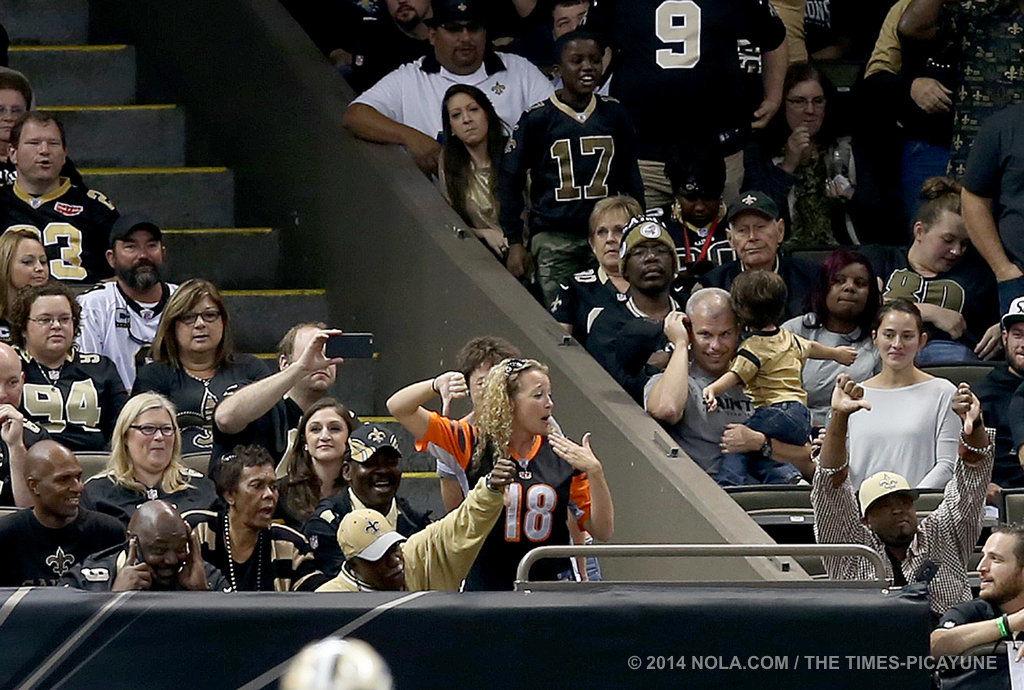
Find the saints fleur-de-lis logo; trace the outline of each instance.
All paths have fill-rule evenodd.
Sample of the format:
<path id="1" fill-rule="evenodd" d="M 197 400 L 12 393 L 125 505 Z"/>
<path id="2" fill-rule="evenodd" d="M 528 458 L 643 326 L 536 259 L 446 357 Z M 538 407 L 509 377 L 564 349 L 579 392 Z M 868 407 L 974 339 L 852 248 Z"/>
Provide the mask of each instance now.
<path id="1" fill-rule="evenodd" d="M 368 520 L 364 530 L 366 533 L 375 534 L 381 532 L 380 522 L 375 520 Z"/>
<path id="2" fill-rule="evenodd" d="M 368 435 L 367 438 L 371 441 L 375 443 L 382 443 L 386 439 L 386 435 L 383 431 L 378 428 L 374 428 Z"/>
<path id="3" fill-rule="evenodd" d="M 497 82 L 491 87 L 491 91 L 497 95 L 501 95 L 507 88 L 507 87 L 499 82 Z"/>
<path id="4" fill-rule="evenodd" d="M 51 567 L 53 571 L 58 577 L 66 574 L 75 561 L 75 556 L 64 552 L 63 548 L 59 546 L 55 553 L 46 558 L 45 564 Z"/>
<path id="5" fill-rule="evenodd" d="M 753 196 L 749 194 L 740 200 L 746 205 L 752 205 L 757 199 Z"/>

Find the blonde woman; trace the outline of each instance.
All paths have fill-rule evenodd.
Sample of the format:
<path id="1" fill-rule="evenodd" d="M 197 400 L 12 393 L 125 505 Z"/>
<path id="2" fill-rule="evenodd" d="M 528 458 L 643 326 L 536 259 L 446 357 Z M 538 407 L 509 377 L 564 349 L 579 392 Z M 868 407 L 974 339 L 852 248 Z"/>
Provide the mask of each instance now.
<path id="1" fill-rule="evenodd" d="M 469 395 L 464 373 L 451 371 L 411 385 L 394 394 L 387 402 L 389 411 L 417 440 L 417 448 L 422 450 L 431 442 L 452 456 L 466 474 L 471 486 L 502 458 L 515 459 L 520 469 L 514 483 L 507 488 L 505 509 L 488 537 L 466 581 L 465 590 L 511 590 L 517 564 L 535 546 L 570 544 L 569 518 L 600 541 L 610 540 L 614 529 L 613 504 L 601 463 L 591 450 L 588 433 L 580 445 L 549 429 L 553 406 L 547 367 L 533 359 L 507 358 L 490 369 L 476 403 L 473 421 L 455 421 L 422 407 L 436 395 L 440 395 L 446 407 L 451 400 Z M 568 559 L 549 559 L 535 565 L 532 572 L 533 579 L 554 580 L 571 572 Z"/>
<path id="2" fill-rule="evenodd" d="M 112 441 L 112 448 L 107 471 L 86 481 L 81 499 L 82 506 L 114 516 L 126 525 L 138 505 L 148 500 L 163 499 L 174 505 L 180 513 L 189 510 L 210 508 L 217 498 L 215 484 L 200 473 L 185 467 L 181 462 L 181 436 L 173 404 L 161 395 L 149 392 L 133 397 L 125 405 L 115 424 Z"/>
<path id="3" fill-rule="evenodd" d="M 48 262 L 45 249 L 41 243 L 39 234 L 36 230 L 23 227 L 14 227 L 0 235 L 0 341 L 10 344 L 11 340 L 9 318 L 18 290 L 29 285 L 38 286 L 45 284 L 49 279 Z"/>

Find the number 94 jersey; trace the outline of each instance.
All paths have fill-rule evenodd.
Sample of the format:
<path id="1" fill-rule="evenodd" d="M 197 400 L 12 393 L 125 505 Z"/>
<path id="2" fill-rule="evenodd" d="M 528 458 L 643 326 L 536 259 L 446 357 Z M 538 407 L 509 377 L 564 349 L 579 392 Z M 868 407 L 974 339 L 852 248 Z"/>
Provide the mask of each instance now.
<path id="1" fill-rule="evenodd" d="M 109 358 L 97 354 L 79 353 L 77 348 L 73 348 L 60 369 L 49 369 L 35 360 L 27 352 L 21 351 L 22 366 L 25 377 L 22 408 L 32 421 L 47 431 L 52 438 L 74 451 L 102 451 L 108 447 L 115 422 L 128 397 L 116 367 Z"/>
<path id="2" fill-rule="evenodd" d="M 111 226 L 119 215 L 114 206 L 102 193 L 74 185 L 67 178 L 61 178 L 59 187 L 49 194 L 38 197 L 29 196 L 18 183 L 0 190 L 0 230 L 5 231 L 19 227 L 28 228 L 39 234 L 46 251 L 51 278 L 66 283 L 94 283 L 111 276 L 112 272 L 105 258 Z"/>
<path id="3" fill-rule="evenodd" d="M 754 117 L 748 106 L 747 85 L 740 67 L 738 43 L 742 38 L 769 52 L 785 41 L 785 27 L 767 0 L 599 0 L 588 18 L 587 28 L 603 33 L 611 42 L 615 55 L 609 93 L 623 102 L 638 132 L 641 159 L 665 161 L 671 146 L 696 136 L 718 136 L 731 130 L 748 128 Z"/>

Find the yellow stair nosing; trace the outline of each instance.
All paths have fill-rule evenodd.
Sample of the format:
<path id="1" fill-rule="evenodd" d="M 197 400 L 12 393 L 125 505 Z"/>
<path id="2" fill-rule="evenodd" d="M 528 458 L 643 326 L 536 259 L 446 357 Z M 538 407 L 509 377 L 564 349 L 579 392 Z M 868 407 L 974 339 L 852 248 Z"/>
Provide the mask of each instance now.
<path id="1" fill-rule="evenodd" d="M 411 471 L 411 472 L 402 472 L 402 479 L 437 479 L 438 475 L 436 471 L 431 472 L 429 471 Z"/>
<path id="2" fill-rule="evenodd" d="M 172 110 L 180 107 L 176 104 L 111 104 L 109 105 L 62 105 L 40 106 L 37 110 L 51 112 L 98 111 L 139 111 L 162 110 Z"/>
<path id="3" fill-rule="evenodd" d="M 182 235 L 215 235 L 219 234 L 228 235 L 248 235 L 269 234 L 273 232 L 273 228 L 267 227 L 235 228 L 223 227 L 225 228 L 162 228 L 163 234 Z"/>
<path id="4" fill-rule="evenodd" d="M 359 416 L 360 420 L 366 423 L 396 423 L 397 421 L 395 417 L 391 416 Z"/>
<path id="5" fill-rule="evenodd" d="M 49 45 L 12 45 L 9 49 L 9 53 L 45 52 L 49 51 L 68 52 L 114 52 L 124 50 L 128 48 L 128 44 L 81 44 L 69 45 L 51 44 Z"/>
<path id="6" fill-rule="evenodd" d="M 132 175 L 155 174 L 220 174 L 228 172 L 228 168 L 219 166 L 170 166 L 166 167 L 128 167 L 80 168 L 79 172 L 84 176 L 92 175 L 96 176 L 109 175 Z"/>
<path id="7" fill-rule="evenodd" d="M 322 296 L 326 295 L 326 290 L 322 289 L 267 289 L 265 290 L 222 290 L 221 294 L 225 296 L 244 297 L 263 297 L 286 296 Z"/>

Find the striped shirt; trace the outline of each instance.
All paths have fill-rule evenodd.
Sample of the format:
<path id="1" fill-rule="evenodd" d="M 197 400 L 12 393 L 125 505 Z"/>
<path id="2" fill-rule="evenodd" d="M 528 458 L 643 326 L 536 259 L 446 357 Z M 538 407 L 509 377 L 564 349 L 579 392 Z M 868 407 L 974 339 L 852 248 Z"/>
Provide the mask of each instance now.
<path id="1" fill-rule="evenodd" d="M 238 591 L 313 591 L 329 579 L 318 568 L 312 552 L 304 536 L 292 528 L 276 523 L 261 531 L 254 554 L 244 563 L 228 563 L 229 557 L 224 541 L 225 516 L 223 511 L 193 510 L 182 515 L 200 542 L 203 559 L 215 567 L 230 581 L 233 566 Z"/>
<path id="2" fill-rule="evenodd" d="M 971 465 L 957 460 L 953 478 L 945 487 L 943 500 L 935 511 L 922 520 L 901 564 L 901 570 L 908 583 L 912 582 L 920 567 L 929 560 L 939 567 L 928 589 L 932 612 L 941 615 L 953 606 L 973 599 L 967 578 L 967 562 L 979 538 L 987 488 L 993 464 L 993 456 L 990 449 L 981 461 Z M 832 469 L 819 466 L 814 475 L 811 497 L 815 518 L 815 537 L 819 544 L 862 544 L 872 549 L 882 558 L 886 579 L 893 580 L 892 566 L 881 539 L 862 522 L 853 486 L 848 477 L 848 468 Z M 865 580 L 874 578 L 874 567 L 864 557 L 823 557 L 826 572 L 833 580 Z"/>

